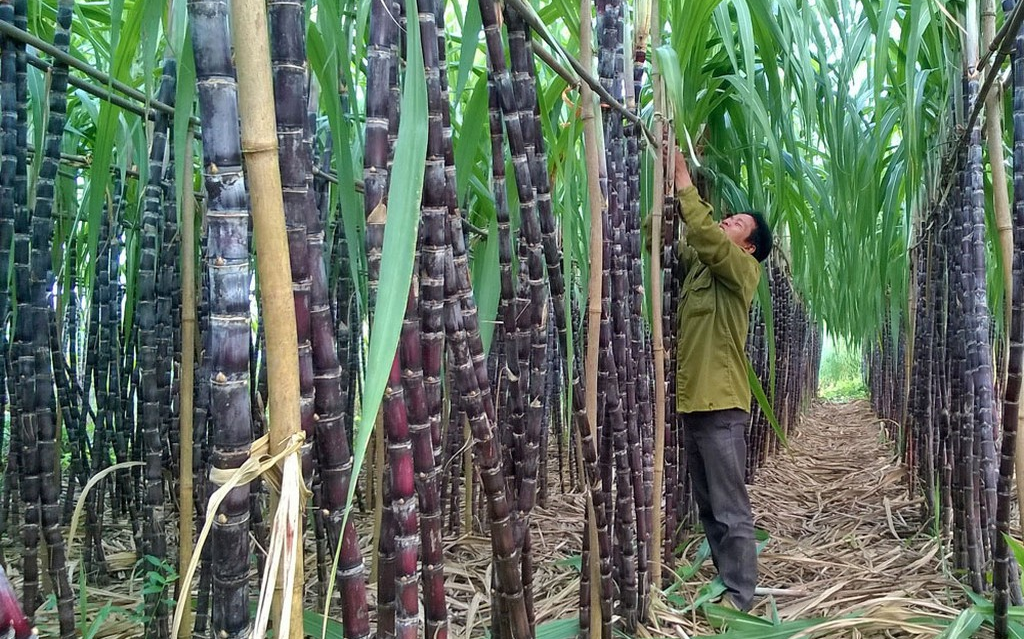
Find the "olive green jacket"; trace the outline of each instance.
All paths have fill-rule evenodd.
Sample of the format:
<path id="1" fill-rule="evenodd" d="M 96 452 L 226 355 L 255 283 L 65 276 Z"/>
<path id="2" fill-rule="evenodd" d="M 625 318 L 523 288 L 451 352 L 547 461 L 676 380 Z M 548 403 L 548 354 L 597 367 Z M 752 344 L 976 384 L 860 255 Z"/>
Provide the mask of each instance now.
<path id="1" fill-rule="evenodd" d="M 676 410 L 683 413 L 736 408 L 749 412 L 751 391 L 747 374 L 747 358 L 745 351 L 750 308 L 761 274 L 761 268 L 756 259 L 731 241 L 711 217 L 712 207 L 700 197 L 694 186 L 680 190 L 677 196 L 681 213 L 686 225 L 686 244 L 679 254 L 683 269 L 677 344 Z"/>

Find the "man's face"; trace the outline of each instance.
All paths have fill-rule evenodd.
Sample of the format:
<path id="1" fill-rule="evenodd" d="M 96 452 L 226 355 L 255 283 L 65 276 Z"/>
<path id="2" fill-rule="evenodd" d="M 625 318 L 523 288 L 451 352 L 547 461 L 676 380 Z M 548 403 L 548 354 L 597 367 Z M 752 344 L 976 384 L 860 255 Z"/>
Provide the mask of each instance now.
<path id="1" fill-rule="evenodd" d="M 750 236 L 756 227 L 756 223 L 752 215 L 740 213 L 727 217 L 721 221 L 719 225 L 732 242 L 748 253 L 753 253 L 755 247 L 748 241 Z"/>

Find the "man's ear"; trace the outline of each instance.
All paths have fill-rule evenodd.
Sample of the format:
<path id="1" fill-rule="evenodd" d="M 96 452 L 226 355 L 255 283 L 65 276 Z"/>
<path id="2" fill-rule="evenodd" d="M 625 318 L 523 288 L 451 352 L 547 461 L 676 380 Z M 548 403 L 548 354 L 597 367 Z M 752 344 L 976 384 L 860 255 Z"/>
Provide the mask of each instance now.
<path id="1" fill-rule="evenodd" d="M 751 255 L 755 252 L 756 248 L 752 243 L 748 242 L 747 242 L 743 248 L 743 250 L 747 253 Z"/>

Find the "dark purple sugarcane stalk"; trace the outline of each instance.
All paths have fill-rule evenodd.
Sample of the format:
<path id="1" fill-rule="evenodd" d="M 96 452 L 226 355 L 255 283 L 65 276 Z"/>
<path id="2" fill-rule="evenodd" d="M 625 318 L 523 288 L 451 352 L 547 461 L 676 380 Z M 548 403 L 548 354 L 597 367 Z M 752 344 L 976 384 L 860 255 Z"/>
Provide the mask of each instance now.
<path id="1" fill-rule="evenodd" d="M 973 422 L 980 454 L 981 506 L 986 514 L 981 523 L 982 539 L 987 549 L 986 560 L 991 557 L 990 553 L 994 545 L 997 492 L 997 468 L 994 430 L 994 385 L 990 334 L 989 329 L 990 318 L 987 300 L 987 280 L 985 246 L 985 204 L 980 125 L 976 125 L 970 134 L 968 149 L 968 184 L 970 191 L 966 194 L 970 203 L 968 209 L 970 234 L 969 255 L 964 256 L 966 270 L 968 258 L 971 264 L 973 287 L 967 289 L 970 311 L 968 317 L 968 359 L 969 373 L 972 377 L 975 396 Z M 967 98 L 972 106 L 978 95 L 978 81 L 975 75 L 968 82 Z"/>
<path id="2" fill-rule="evenodd" d="M 625 220 L 630 301 L 630 350 L 631 366 L 627 380 L 636 386 L 632 405 L 635 409 L 636 427 L 630 429 L 631 470 L 634 474 L 634 497 L 637 521 L 639 614 L 641 620 L 646 620 L 650 594 L 649 563 L 652 558 L 654 479 L 654 430 L 652 405 L 654 377 L 651 338 L 643 320 L 644 280 L 642 265 L 640 227 L 640 128 L 635 123 L 627 128 L 627 145 L 626 170 L 629 204 Z M 633 109 L 636 113 L 643 76 L 645 52 L 639 48 L 635 53 Z"/>
<path id="3" fill-rule="evenodd" d="M 393 149 L 392 131 L 397 135 L 398 119 L 396 92 L 398 91 L 396 13 L 388 0 L 372 0 L 369 21 L 369 38 L 366 51 L 366 79 L 364 167 L 364 201 L 366 220 L 366 250 L 368 271 L 369 309 L 375 308 L 387 211 L 387 197 Z M 385 432 L 394 448 L 390 471 L 385 473 L 382 521 L 378 538 L 377 593 L 378 637 L 396 637 L 397 625 L 396 605 L 397 587 L 396 550 L 398 531 L 397 517 L 393 508 L 396 489 L 392 481 L 395 475 L 408 483 L 396 487 L 402 507 L 415 509 L 410 513 L 403 509 L 407 524 L 416 517 L 411 453 L 408 449 L 408 433 L 397 353 L 391 368 L 383 405 L 383 419 Z M 396 463 L 408 468 L 395 468 Z"/>
<path id="4" fill-rule="evenodd" d="M 144 520 L 143 553 L 163 562 L 167 552 L 163 513 L 163 432 L 166 415 L 165 407 L 171 399 L 166 384 L 164 366 L 169 363 L 160 356 L 161 324 L 157 285 L 157 274 L 162 245 L 159 234 L 162 223 L 162 182 L 165 165 L 168 119 L 167 114 L 157 113 L 149 156 L 149 179 L 145 187 L 139 239 L 140 247 L 134 322 L 138 330 L 137 355 L 139 374 L 137 378 L 138 426 L 141 430 L 142 448 L 141 455 L 145 464 L 143 472 L 142 499 Z M 148 592 L 145 605 L 155 619 L 147 628 L 147 637 L 165 637 L 168 633 L 165 597 L 159 592 Z M 173 67 L 165 65 L 165 77 L 158 95 L 161 101 L 174 98 Z"/>
<path id="5" fill-rule="evenodd" d="M 111 367 L 118 359 L 110 355 L 116 339 L 117 319 L 110 321 L 111 304 L 110 299 L 117 291 L 111 291 L 110 267 L 113 240 L 110 230 L 110 217 L 117 215 L 117 206 L 121 202 L 119 172 L 115 172 L 112 182 L 114 195 L 112 207 L 101 216 L 98 240 L 88 346 L 85 396 L 88 397 L 89 380 L 93 380 L 97 410 L 95 417 L 91 455 L 91 470 L 94 475 L 109 463 L 111 434 L 115 413 L 113 409 L 110 384 L 117 376 L 111 373 Z M 105 553 L 102 542 L 102 524 L 103 482 L 86 496 L 86 537 L 83 560 L 90 582 L 106 586 L 107 572 Z M 115 480 L 112 488 L 118 487 Z"/>
<path id="6" fill-rule="evenodd" d="M 65 525 L 69 524 L 74 508 L 75 485 L 84 486 L 88 479 L 84 452 L 88 447 L 88 443 L 81 411 L 72 387 L 71 375 L 75 369 L 68 364 L 61 346 L 60 330 L 57 325 L 57 311 L 50 313 L 48 338 L 50 359 L 54 374 L 54 379 L 57 395 L 57 404 L 66 430 L 71 456 L 61 520 Z M 77 295 L 72 291 L 69 295 L 68 308 L 73 308 L 77 301 Z M 75 262 L 74 256 L 75 246 L 69 249 L 69 265 Z M 74 334 L 71 329 L 77 322 L 67 321 L 69 337 Z M 69 353 L 73 352 L 71 341 L 68 348 Z M 69 266 L 69 271 L 74 272 Z"/>
<path id="7" fill-rule="evenodd" d="M 662 214 L 662 246 L 653 248 L 661 251 L 663 289 L 662 294 L 662 307 L 665 311 L 662 320 L 663 346 L 665 353 L 666 370 L 665 415 L 665 529 L 663 537 L 663 549 L 652 549 L 656 552 L 661 552 L 663 564 L 671 570 L 675 564 L 676 531 L 681 520 L 679 504 L 677 498 L 681 478 L 686 476 L 680 462 L 682 441 L 676 438 L 676 424 L 679 419 L 675 404 L 676 372 L 676 360 L 675 355 L 678 306 L 678 278 L 674 277 L 678 259 L 678 235 L 675 197 L 671 180 L 667 179 L 664 186 Z M 661 144 L 662 161 L 665 167 L 669 167 L 669 149 L 675 148 L 671 127 L 665 127 Z M 660 588 L 666 584 L 657 584 Z"/>
<path id="8" fill-rule="evenodd" d="M 492 189 L 495 201 L 500 291 L 498 312 L 503 324 L 495 332 L 501 334 L 502 358 L 503 365 L 496 368 L 501 380 L 494 385 L 503 384 L 505 389 L 498 399 L 502 404 L 500 414 L 505 417 L 496 423 L 498 437 L 502 444 L 505 474 L 510 498 L 516 504 L 518 466 L 522 463 L 523 422 L 525 410 L 524 404 L 522 371 L 519 358 L 519 340 L 518 319 L 523 313 L 520 306 L 524 303 L 520 296 L 512 265 L 513 255 L 511 221 L 507 202 L 504 139 L 498 95 L 492 74 L 488 81 L 489 117 L 492 163 Z M 496 625 L 504 616 L 496 589 L 492 597 L 492 632 L 500 636 L 501 632 Z M 524 596 L 527 577 L 523 574 Z M 516 542 L 517 548 L 522 544 L 517 536 Z M 517 436 L 520 446 L 516 446 Z M 529 607 L 527 597 L 527 615 Z"/>
<path id="9" fill-rule="evenodd" d="M 963 453 L 970 447 L 972 464 L 963 468 L 965 483 L 970 482 L 973 507 L 969 510 L 968 547 L 972 574 L 978 574 L 975 586 L 985 587 L 983 574 L 989 530 L 986 512 L 994 514 L 994 509 L 988 509 L 988 491 L 995 488 L 995 481 L 990 482 L 986 466 L 993 471 L 994 454 L 989 458 L 985 443 L 991 448 L 991 366 L 989 365 L 987 381 L 982 369 L 985 359 L 979 352 L 979 331 L 986 331 L 985 340 L 987 344 L 987 326 L 978 326 L 983 310 L 979 310 L 976 296 L 979 288 L 984 301 L 985 282 L 977 280 L 978 272 L 974 247 L 978 210 L 977 191 L 982 188 L 980 126 L 971 131 L 965 155 L 962 183 L 961 220 L 963 230 L 960 242 L 962 252 L 960 256 L 961 301 L 964 311 L 965 380 L 965 407 L 961 433 Z M 967 78 L 965 82 L 965 104 L 973 104 L 977 97 L 978 81 Z M 984 261 L 980 270 L 984 275 Z"/>
<path id="10" fill-rule="evenodd" d="M 444 302 L 444 264 L 450 253 L 447 222 L 448 173 L 446 165 L 446 151 L 451 142 L 450 111 L 447 90 L 443 0 L 420 0 L 418 4 L 420 29 L 426 79 L 428 115 L 428 141 L 420 229 L 421 260 L 420 265 L 420 309 L 422 329 L 423 372 L 431 439 L 436 467 L 442 464 L 442 361 L 444 350 L 443 306 Z M 421 510 L 421 517 L 433 516 Z"/>
<path id="11" fill-rule="evenodd" d="M 27 175 L 28 117 L 27 57 L 25 43 L 14 40 L 14 101 L 15 121 L 14 170 L 10 191 L 13 202 L 11 230 L 11 240 L 16 243 L 10 248 L 14 253 L 14 277 L 18 277 L 18 260 L 24 260 L 23 268 L 28 269 L 28 240 L 30 213 L 27 207 L 28 180 Z M 15 533 L 14 528 L 20 520 L 20 501 L 13 496 L 22 491 L 22 476 L 25 465 L 22 459 L 22 440 L 21 429 L 15 426 L 19 423 L 18 406 L 13 390 L 17 378 L 14 367 L 17 353 L 12 345 L 6 345 L 3 373 L 7 379 L 7 386 L 12 389 L 6 396 L 9 405 L 11 430 L 10 451 L 5 476 L 4 489 L 3 518 L 13 537 Z M 28 0 L 13 0 L 13 24 L 23 31 L 27 30 Z M 35 547 L 26 548 L 25 562 L 34 568 L 36 559 Z M 24 247 L 20 256 L 17 250 L 17 235 L 19 226 L 23 227 Z M 16 334 L 12 319 L 11 336 Z M 27 583 L 31 574 L 23 573 Z M 35 603 L 35 598 L 23 600 Z M 8 273 L 7 282 L 12 274 Z"/>
<path id="12" fill-rule="evenodd" d="M 913 254 L 912 284 L 915 288 L 916 302 L 914 322 L 914 359 L 911 370 L 911 392 L 907 404 L 907 413 L 909 441 L 904 452 L 904 462 L 909 466 L 908 487 L 912 495 L 920 488 L 927 504 L 931 498 L 931 476 L 926 471 L 928 457 L 925 446 L 929 418 L 926 403 L 928 385 L 925 380 L 930 366 L 929 341 L 931 336 L 930 323 L 931 307 L 928 302 L 930 292 L 929 269 L 930 242 L 919 242 L 917 250 Z"/>
<path id="13" fill-rule="evenodd" d="M 635 363 L 628 347 L 630 334 L 629 301 L 630 291 L 626 263 L 628 246 L 626 221 L 629 195 L 626 173 L 625 140 L 621 114 L 606 109 L 604 120 L 609 186 L 605 236 L 612 240 L 605 243 L 605 275 L 603 295 L 610 302 L 602 311 L 609 313 L 610 325 L 605 329 L 606 318 L 602 317 L 602 352 L 608 349 L 613 358 L 602 361 L 604 366 L 611 366 L 604 378 L 605 414 L 611 428 L 607 436 L 611 438 L 615 463 L 616 505 L 616 541 L 620 611 L 627 631 L 634 629 L 639 617 L 638 552 L 637 539 L 638 527 L 636 496 L 643 503 L 641 459 L 630 465 L 629 444 L 640 445 L 635 406 Z M 621 103 L 624 94 L 623 77 L 624 64 L 621 3 L 613 1 L 598 4 L 598 73 L 603 86 Z"/>
<path id="14" fill-rule="evenodd" d="M 521 307 L 526 302 L 520 298 L 518 285 L 513 270 L 513 254 L 511 220 L 507 200 L 507 184 L 505 170 L 505 149 L 500 104 L 493 75 L 488 79 L 489 116 L 492 166 L 492 186 L 495 202 L 498 251 L 500 293 L 498 313 L 501 318 L 501 325 L 504 366 L 501 370 L 502 382 L 507 390 L 502 394 L 503 404 L 501 414 L 506 416 L 497 424 L 504 451 L 506 477 L 511 481 L 515 481 L 517 464 L 522 460 L 523 422 L 525 411 L 523 393 L 523 374 L 519 356 L 520 338 L 524 336 L 518 329 L 519 319 L 523 312 Z M 519 437 L 520 446 L 516 448 L 514 437 Z M 518 485 L 510 486 L 514 496 Z"/>
<path id="15" fill-rule="evenodd" d="M 11 38 L 4 38 L 0 43 L 0 438 L 6 429 L 5 418 L 9 401 L 7 386 L 7 373 L 10 366 L 7 332 L 7 328 L 10 312 L 10 260 L 14 229 L 15 211 L 21 201 L 15 199 L 14 182 L 18 164 L 18 146 L 19 129 L 17 83 L 18 44 Z M 5 529 L 11 487 L 5 476 L 0 507 L 0 531 Z M 14 24 L 14 7 L 9 0 L 4 0 L 0 5 L 0 21 Z M 11 444 L 9 448 L 7 468 L 11 466 L 17 455 L 16 447 Z"/>
<path id="16" fill-rule="evenodd" d="M 420 308 L 415 282 L 411 287 L 402 332 L 398 356 L 400 364 L 410 438 L 419 520 L 419 550 L 422 563 L 423 602 L 426 621 L 426 636 L 447 637 L 448 609 L 445 597 L 441 524 L 441 498 L 431 433 L 427 394 L 424 382 Z M 404 585 L 408 597 L 416 598 L 415 582 Z M 413 555 L 411 566 L 415 570 L 416 559 Z M 439 192 L 443 195 L 443 182 Z M 415 550 L 415 544 L 407 542 Z M 410 613 L 415 614 L 414 606 Z"/>
<path id="17" fill-rule="evenodd" d="M 466 458 L 464 449 L 466 442 L 464 425 L 466 421 L 465 413 L 456 406 L 449 408 L 448 427 L 445 440 L 447 448 L 447 453 L 444 458 L 449 460 L 449 474 L 446 481 L 442 486 L 442 490 L 447 491 L 448 523 L 447 530 L 449 534 L 458 535 L 462 533 L 462 503 L 463 495 L 467 504 L 472 504 L 473 498 L 472 492 L 473 488 L 472 475 L 464 476 L 463 469 L 465 465 L 462 460 Z"/>
<path id="18" fill-rule="evenodd" d="M 312 346 L 312 360 L 315 388 L 315 425 L 322 508 L 330 556 L 340 546 L 338 566 L 334 579 L 341 599 L 345 632 L 348 639 L 364 639 L 370 636 L 364 565 L 353 520 L 343 520 L 351 479 L 353 462 L 350 444 L 351 396 L 349 350 L 351 346 L 351 336 L 348 328 L 351 290 L 347 264 L 342 264 L 339 271 L 343 300 L 339 298 L 338 323 L 332 315 L 328 290 L 327 267 L 324 257 L 324 232 L 321 218 L 313 207 L 308 207 L 305 221 L 307 254 L 310 277 L 310 322 Z M 336 230 L 336 246 L 341 248 L 334 254 L 344 260 L 347 256 L 341 223 Z M 336 341 L 338 324 L 343 326 L 342 342 Z M 345 356 L 343 367 L 338 355 Z M 308 199 L 314 194 L 307 187 Z"/>
<path id="19" fill-rule="evenodd" d="M 23 568 L 26 606 L 33 612 L 38 604 L 37 547 L 40 527 L 48 548 L 48 570 L 57 601 L 61 638 L 75 636 L 73 598 L 65 566 L 64 543 L 60 526 L 59 481 L 55 474 L 58 435 L 55 414 L 54 380 L 48 330 L 51 310 L 48 297 L 53 282 L 52 261 L 54 181 L 58 171 L 66 114 L 67 65 L 55 59 L 52 67 L 43 155 L 36 184 L 35 208 L 30 211 L 26 202 L 15 215 L 15 274 L 18 311 L 15 333 L 17 348 L 18 393 L 17 410 L 21 439 L 22 496 L 26 505 L 23 537 L 25 544 L 25 563 Z M 74 2 L 63 0 L 58 3 L 53 46 L 64 52 L 68 51 Z M 21 12 L 16 4 L 15 17 Z"/>
<path id="20" fill-rule="evenodd" d="M 177 495 L 180 472 L 179 466 L 180 452 L 178 409 L 179 394 L 176 390 L 180 373 L 180 306 L 181 290 L 177 272 L 180 249 L 175 191 L 173 144 L 168 144 L 166 166 L 172 169 L 163 171 L 163 179 L 160 186 L 163 198 L 160 233 L 161 247 L 157 276 L 158 361 L 160 392 L 166 399 L 161 405 L 161 440 L 166 443 L 163 447 L 165 470 L 170 472 L 172 491 Z M 168 58 L 164 66 L 164 75 L 162 82 L 174 87 L 176 80 L 176 65 Z M 170 99 L 169 105 L 173 106 L 173 90 Z"/>
<path id="21" fill-rule="evenodd" d="M 528 375 L 523 381 L 526 392 L 525 419 L 521 433 L 516 436 L 521 466 L 517 492 L 524 547 L 523 557 L 524 565 L 523 576 L 528 613 L 533 617 L 532 560 L 527 548 L 529 533 L 529 516 L 536 502 L 539 462 L 543 437 L 547 387 L 549 314 L 548 288 L 543 279 L 550 259 L 561 259 L 548 254 L 547 248 L 557 252 L 557 244 L 544 241 L 545 230 L 553 237 L 554 233 L 546 155 L 544 151 L 536 88 L 533 54 L 528 27 L 515 10 L 505 6 L 505 17 L 509 43 L 510 69 L 518 103 L 518 118 L 522 131 L 524 152 L 530 179 L 532 205 L 527 211 L 520 200 L 520 279 L 527 279 L 527 303 L 519 320 L 521 333 L 528 331 Z M 544 229 L 542 218 L 553 224 L 550 229 Z M 519 149 L 512 147 L 514 166 Z M 546 208 L 546 213 L 541 213 L 542 199 Z M 558 303 L 564 312 L 563 300 L 557 299 Z M 517 168 L 517 186 L 520 172 Z M 524 191 L 520 188 L 520 199 Z"/>
<path id="22" fill-rule="evenodd" d="M 17 316 L 12 328 L 13 337 L 8 357 L 11 413 L 11 454 L 8 461 L 5 488 L 12 507 L 10 516 L 4 517 L 13 531 L 18 518 L 18 504 L 24 502 L 24 518 L 21 532 L 23 547 L 22 565 L 23 599 L 31 617 L 39 604 L 38 585 L 39 489 L 36 436 L 33 420 L 35 408 L 31 388 L 35 376 L 31 350 L 34 337 L 31 319 L 30 264 L 32 221 L 27 202 L 27 171 L 23 144 L 27 144 L 27 91 L 24 47 L 18 45 L 15 52 L 16 129 L 15 171 L 12 187 L 13 203 L 13 261 Z M 22 0 L 14 4 L 14 24 L 22 28 L 27 27 L 27 0 Z M 12 496 L 15 485 L 20 493 L 21 501 Z"/>
<path id="23" fill-rule="evenodd" d="M 106 404 L 100 409 L 106 412 L 104 420 L 106 439 L 111 442 L 117 464 L 129 460 L 130 454 L 128 438 L 129 426 L 127 404 L 124 400 L 124 372 L 120 355 L 124 341 L 120 328 L 123 291 L 116 276 L 122 248 L 119 237 L 125 200 L 119 173 L 115 173 L 112 180 L 113 195 L 109 223 L 108 238 L 105 248 L 107 292 L 105 299 L 105 308 L 101 307 L 100 334 L 109 348 L 104 351 L 104 358 L 110 360 L 100 369 L 96 384 L 102 384 L 106 391 Z M 112 499 L 115 512 L 122 514 L 132 513 L 131 521 L 136 522 L 140 519 L 134 516 L 136 502 L 133 498 L 132 479 L 128 473 L 118 473 L 113 482 L 114 495 Z M 102 446 L 107 442 L 94 440 L 94 472 L 106 466 L 110 457 Z M 141 527 L 133 523 L 135 535 L 141 546 Z"/>
<path id="24" fill-rule="evenodd" d="M 201 121 L 218 125 L 203 127 L 203 159 L 207 204 L 206 256 L 210 289 L 207 352 L 209 362 L 211 461 L 214 468 L 230 471 L 245 462 L 252 440 L 249 358 L 249 216 L 241 158 L 237 95 L 228 28 L 228 8 L 225 0 L 190 0 L 188 7 L 192 28 Z M 231 491 L 216 513 L 207 513 L 214 521 L 211 537 L 212 631 L 229 637 L 244 634 L 249 626 L 249 484 L 240 485 Z"/>
<path id="25" fill-rule="evenodd" d="M 445 282 L 445 297 L 460 303 L 445 305 L 445 329 L 455 376 L 455 387 L 464 398 L 463 402 L 474 441 L 474 457 L 481 476 L 482 494 L 489 507 L 489 521 L 495 553 L 495 573 L 499 596 L 504 602 L 507 624 L 513 637 L 527 637 L 531 631 L 523 598 L 520 566 L 512 527 L 510 506 L 505 491 L 505 480 L 500 463 L 500 450 L 495 439 L 495 412 L 486 362 L 479 330 L 479 321 L 470 278 L 464 231 L 456 197 L 453 150 L 446 108 L 443 112 L 445 151 L 446 200 L 448 207 L 448 240 L 451 244 L 451 260 L 446 263 Z M 496 22 L 496 7 L 490 6 L 491 23 Z"/>
<path id="26" fill-rule="evenodd" d="M 418 586 L 416 578 L 416 566 L 419 548 L 419 528 L 410 427 L 403 388 L 400 361 L 397 353 L 391 369 L 383 405 L 383 418 L 388 456 L 388 489 L 385 497 L 390 499 L 390 515 L 394 534 L 389 541 L 393 565 L 390 571 L 394 585 L 394 617 L 393 636 L 399 639 L 418 637 Z M 418 339 L 418 335 L 402 334 L 402 341 Z M 381 611 L 382 618 L 386 611 Z"/>
<path id="27" fill-rule="evenodd" d="M 272 0 L 268 4 L 268 17 L 280 173 L 296 321 L 299 370 L 299 403 L 300 425 L 306 437 L 302 450 L 302 474 L 307 485 L 311 482 L 313 473 L 311 453 L 315 438 L 314 425 L 314 376 L 311 351 L 310 322 L 310 294 L 311 282 L 306 223 L 310 215 L 306 208 L 313 204 L 309 190 L 312 177 L 311 157 L 305 138 L 307 123 L 306 96 L 307 73 L 304 31 L 305 25 L 304 6 L 300 3 Z"/>
<path id="28" fill-rule="evenodd" d="M 420 233 L 419 288 L 414 283 L 403 329 L 402 347 L 400 353 L 412 439 L 421 532 L 421 553 L 424 609 L 427 636 L 443 639 L 448 635 L 448 610 L 444 589 L 443 549 L 441 545 L 442 508 L 437 463 L 440 459 L 442 404 L 441 374 L 444 349 L 443 309 L 445 302 L 444 280 L 445 264 L 449 258 L 443 117 L 449 106 L 443 99 L 440 77 L 440 46 L 444 45 L 436 22 L 435 1 L 420 0 L 418 18 L 425 73 L 428 113 L 428 131 L 423 189 L 420 213 Z"/>
<path id="29" fill-rule="evenodd" d="M 955 208 L 954 229 L 950 229 L 950 245 L 960 252 L 956 268 L 956 303 L 951 304 L 950 315 L 957 318 L 956 338 L 954 344 L 955 371 L 951 396 L 956 410 L 954 417 L 956 438 L 954 450 L 960 487 L 959 528 L 961 532 L 963 567 L 968 570 L 972 587 L 977 592 L 983 592 L 983 542 L 980 537 L 980 506 L 977 498 L 975 465 L 976 461 L 974 441 L 976 434 L 973 421 L 975 397 L 974 378 L 971 372 L 968 352 L 970 295 L 973 273 L 970 263 L 970 213 L 967 209 L 971 206 L 971 184 L 966 153 L 963 153 L 960 175 L 960 197 Z"/>
<path id="30" fill-rule="evenodd" d="M 388 138 L 389 124 L 390 79 L 393 63 L 392 47 L 397 38 L 394 19 L 390 12 L 390 3 L 386 0 L 372 0 L 369 21 L 369 38 L 366 49 L 366 78 L 364 166 L 364 199 L 367 216 L 366 237 L 369 290 L 369 309 L 375 306 L 377 284 L 379 280 L 381 251 L 386 215 L 385 202 L 389 178 L 388 164 L 390 152 L 390 146 Z"/>
<path id="31" fill-rule="evenodd" d="M 482 389 L 478 386 L 476 369 L 469 348 L 469 339 L 463 318 L 463 309 L 461 304 L 445 304 L 445 323 L 456 389 L 460 393 L 474 439 L 474 453 L 481 480 L 481 487 L 487 502 L 496 577 L 502 608 L 507 613 L 503 621 L 511 637 L 518 639 L 532 636 L 532 631 L 526 612 L 520 575 L 520 556 L 516 546 L 510 504 L 506 496 L 505 479 L 502 472 L 500 452 L 494 430 L 493 420 L 487 413 L 484 398 L 490 394 L 489 384 Z M 457 286 L 469 286 L 468 280 L 456 275 L 456 261 L 447 263 L 445 280 L 446 294 L 450 299 L 456 297 Z"/>

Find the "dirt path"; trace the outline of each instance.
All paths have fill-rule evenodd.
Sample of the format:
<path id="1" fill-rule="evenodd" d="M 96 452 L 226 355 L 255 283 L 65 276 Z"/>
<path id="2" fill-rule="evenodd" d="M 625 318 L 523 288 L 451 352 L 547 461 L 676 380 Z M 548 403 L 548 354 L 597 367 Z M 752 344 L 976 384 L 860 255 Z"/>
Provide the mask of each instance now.
<path id="1" fill-rule="evenodd" d="M 812 635 L 818 637 L 931 637 L 939 631 L 914 624 L 911 620 L 924 614 L 951 617 L 957 612 L 947 604 L 963 592 L 956 582 L 943 576 L 941 547 L 931 532 L 931 523 L 922 520 L 920 499 L 908 498 L 904 471 L 885 440 L 880 423 L 873 416 L 866 401 L 847 404 L 815 404 L 791 436 L 791 453 L 780 452 L 760 470 L 750 490 L 756 526 L 771 535 L 759 561 L 762 587 L 786 589 L 800 593 L 757 597 L 753 614 L 772 619 L 775 609 L 780 620 L 826 617 L 837 621 Z M 650 636 L 711 634 L 699 613 L 682 614 L 660 611 L 663 629 Z M 713 575 L 709 562 L 681 591 L 695 593 Z M 854 612 L 863 618 L 856 624 L 838 617 L 849 617 Z"/>

